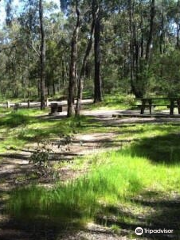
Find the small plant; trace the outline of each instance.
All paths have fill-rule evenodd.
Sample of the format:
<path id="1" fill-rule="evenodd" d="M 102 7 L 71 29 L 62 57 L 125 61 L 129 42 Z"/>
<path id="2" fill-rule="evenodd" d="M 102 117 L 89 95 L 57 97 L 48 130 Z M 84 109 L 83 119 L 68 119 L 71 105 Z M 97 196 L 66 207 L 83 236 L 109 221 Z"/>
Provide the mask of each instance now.
<path id="1" fill-rule="evenodd" d="M 50 149 L 50 143 L 46 141 L 47 142 L 42 143 L 38 143 L 38 145 L 37 147 L 30 157 L 30 159 L 29 163 L 33 163 L 38 169 L 40 172 L 46 175 L 48 174 L 50 167 L 49 161 L 50 159 L 50 155 L 53 151 L 51 147 Z"/>
<path id="2" fill-rule="evenodd" d="M 124 103 L 128 105 L 133 106 L 135 102 L 135 98 L 134 95 L 127 95 L 124 100 Z"/>
<path id="3" fill-rule="evenodd" d="M 60 140 L 56 143 L 55 143 L 48 141 L 43 142 L 38 142 L 37 147 L 34 151 L 30 157 L 30 159 L 29 163 L 33 163 L 34 165 L 42 175 L 49 175 L 49 174 L 53 175 L 53 178 L 57 178 L 57 172 L 53 171 L 50 165 L 50 159 L 52 155 L 54 152 L 53 150 L 54 146 L 52 145 L 56 144 L 59 150 L 60 148 L 60 152 L 65 152 L 70 151 L 70 146 L 72 142 L 73 136 L 71 135 L 67 135 L 61 134 L 60 136 L 59 134 Z"/>
<path id="4" fill-rule="evenodd" d="M 111 227 L 112 232 L 118 234 L 120 234 L 121 230 L 121 228 L 117 225 L 113 224 Z"/>
<path id="5" fill-rule="evenodd" d="M 60 140 L 58 142 L 58 148 L 63 152 L 71 151 L 70 150 L 70 145 L 72 144 L 73 136 L 74 135 L 66 134 L 68 135 L 62 134 L 60 136 L 59 134 Z"/>

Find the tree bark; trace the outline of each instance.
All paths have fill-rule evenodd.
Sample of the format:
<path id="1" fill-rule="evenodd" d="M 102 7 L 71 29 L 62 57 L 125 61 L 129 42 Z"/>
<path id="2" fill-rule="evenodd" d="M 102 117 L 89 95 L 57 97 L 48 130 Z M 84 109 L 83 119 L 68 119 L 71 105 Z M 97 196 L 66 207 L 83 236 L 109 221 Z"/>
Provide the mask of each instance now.
<path id="1" fill-rule="evenodd" d="M 129 23 L 129 33 L 130 39 L 129 52 L 129 56 L 130 64 L 129 62 L 130 76 L 131 92 L 138 98 L 143 96 L 143 92 L 141 88 L 140 87 L 142 84 L 140 76 L 140 74 L 139 74 L 141 70 L 140 65 L 140 57 L 143 53 L 143 39 L 142 34 L 140 40 L 138 40 L 138 33 L 135 21 L 134 13 L 135 9 L 135 2 L 134 0 L 130 0 L 128 1 Z M 143 20 L 141 16 L 140 28 L 142 29 Z"/>
<path id="2" fill-rule="evenodd" d="M 176 48 L 179 49 L 180 49 L 180 42 L 179 38 L 180 30 L 180 25 L 178 22 L 176 32 Z"/>
<path id="3" fill-rule="evenodd" d="M 164 52 L 164 14 L 162 10 L 161 17 L 161 26 L 160 41 L 159 45 L 160 53 L 161 54 L 165 53 Z"/>
<path id="4" fill-rule="evenodd" d="M 77 48 L 78 36 L 80 24 L 80 12 L 78 8 L 78 0 L 76 0 L 76 14 L 77 16 L 76 25 L 74 29 L 72 38 L 71 43 L 71 58 L 69 76 L 69 80 L 68 97 L 68 107 L 67 116 L 70 117 L 74 115 L 75 114 L 74 103 L 75 86 L 76 78 L 76 73 L 77 55 Z"/>
<path id="5" fill-rule="evenodd" d="M 95 66 L 94 83 L 94 102 L 101 102 L 102 100 L 102 89 L 101 74 L 100 70 L 101 66 L 101 58 L 100 53 L 101 55 L 100 44 L 100 38 L 101 26 L 100 11 L 98 2 L 95 0 L 93 0 L 92 2 L 93 18 L 94 22 L 95 20 L 94 38 L 94 62 Z"/>
<path id="6" fill-rule="evenodd" d="M 152 0 L 151 2 L 150 21 L 150 26 L 149 35 L 146 48 L 146 60 L 149 61 L 150 55 L 150 50 L 152 46 L 153 32 L 154 25 L 155 9 L 155 0 Z"/>
<path id="7" fill-rule="evenodd" d="M 130 40 L 129 50 L 130 66 L 130 78 L 131 88 L 132 94 L 133 92 L 136 96 L 136 93 L 134 83 L 134 47 L 133 40 L 134 42 L 133 29 L 133 9 L 132 4 L 133 6 L 132 0 L 130 0 L 128 1 L 129 9 L 129 24 Z"/>
<path id="8" fill-rule="evenodd" d="M 43 9 L 42 0 L 39 0 L 39 11 L 40 29 L 40 37 L 41 41 L 40 46 L 40 84 L 41 106 L 41 110 L 45 109 L 45 55 L 46 51 L 45 46 L 45 36 L 43 20 Z"/>
<path id="9" fill-rule="evenodd" d="M 177 27 L 176 28 L 176 47 L 179 51 L 180 47 L 180 41 L 179 37 L 180 31 L 180 24 L 179 17 L 177 17 L 175 21 Z M 179 11 L 178 11 L 180 8 L 180 1 L 178 0 L 177 3 L 177 10 L 179 14 Z"/>
<path id="10" fill-rule="evenodd" d="M 61 75 L 62 81 L 62 85 L 65 86 L 65 67 L 64 60 L 62 57 L 61 62 Z"/>
<path id="11" fill-rule="evenodd" d="M 83 82 L 84 78 L 83 80 L 85 74 L 85 70 L 88 58 L 92 47 L 93 39 L 93 35 L 95 23 L 94 18 L 92 21 L 90 35 L 89 42 L 88 40 L 86 51 L 84 56 L 82 65 L 79 78 L 78 81 L 78 93 L 77 98 L 76 111 L 76 115 L 80 115 L 81 107 L 82 98 L 83 90 L 83 86 L 84 80 Z"/>

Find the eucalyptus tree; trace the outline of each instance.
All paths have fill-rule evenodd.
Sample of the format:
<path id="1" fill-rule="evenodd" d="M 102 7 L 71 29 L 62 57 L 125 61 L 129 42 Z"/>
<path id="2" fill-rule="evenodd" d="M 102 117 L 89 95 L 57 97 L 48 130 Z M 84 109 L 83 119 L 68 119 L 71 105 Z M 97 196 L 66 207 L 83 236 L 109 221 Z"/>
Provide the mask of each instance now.
<path id="1" fill-rule="evenodd" d="M 85 53 L 82 62 L 82 64 L 78 80 L 77 100 L 76 109 L 76 115 L 80 115 L 81 107 L 81 103 L 83 95 L 84 78 L 86 69 L 87 63 L 92 47 L 93 41 L 93 37 L 95 25 L 95 21 L 97 12 L 95 12 L 95 16 L 92 19 L 89 36 L 86 46 Z"/>
<path id="2" fill-rule="evenodd" d="M 66 20 L 63 16 L 61 12 L 57 12 L 57 13 L 50 14 L 49 19 L 45 19 L 46 41 L 46 84 L 48 91 L 48 95 L 55 95 L 61 88 L 62 90 L 62 95 L 63 93 L 64 95 L 68 80 L 67 71 L 68 56 L 69 50 L 69 44 L 67 40 L 69 36 L 67 31 L 64 26 L 66 22 Z"/>
<path id="3" fill-rule="evenodd" d="M 100 45 L 101 31 L 101 17 L 102 19 L 101 12 L 101 6 L 98 0 L 92 0 L 92 11 L 93 21 L 95 22 L 94 31 L 94 64 L 95 68 L 94 83 L 94 103 L 102 101 L 102 89 L 101 70 L 101 49 Z"/>
<path id="4" fill-rule="evenodd" d="M 87 5 L 90 6 L 92 17 L 92 26 L 89 34 L 90 34 L 89 40 L 87 46 L 84 50 L 85 51 L 83 59 L 81 68 L 78 79 L 76 78 L 77 74 L 77 45 L 80 23 L 80 9 L 82 10 L 85 1 L 81 1 L 77 0 L 78 1 L 71 1 L 71 11 L 75 5 L 77 19 L 76 20 L 76 24 L 74 30 L 72 34 L 71 47 L 71 57 L 70 64 L 69 79 L 68 102 L 68 116 L 74 115 L 74 109 L 75 87 L 75 83 L 78 82 L 77 101 L 76 110 L 76 114 L 80 114 L 80 110 L 82 95 L 83 87 L 83 83 L 82 79 L 84 76 L 85 69 L 87 62 L 88 57 L 90 53 L 92 45 L 92 36 L 94 33 L 94 66 L 95 70 L 94 77 L 94 103 L 102 100 L 101 86 L 100 63 L 100 24 L 99 3 L 95 0 L 87 1 Z M 61 1 L 62 6 L 67 8 L 65 1 Z M 84 17 L 81 17 L 81 21 L 82 19 Z"/>
<path id="5" fill-rule="evenodd" d="M 102 92 L 111 93 L 116 90 L 133 93 L 137 97 L 141 97 L 155 90 L 156 85 L 159 92 L 162 89 L 160 85 L 166 86 L 170 81 L 170 78 L 177 78 L 173 81 L 174 87 L 177 83 L 178 75 L 171 73 L 172 68 L 165 72 L 164 67 L 169 61 L 169 56 L 172 56 L 172 63 L 177 66 L 178 60 L 180 25 L 179 19 L 180 5 L 179 0 L 163 0 L 159 1 L 151 0 L 115 0 L 111 1 L 105 0 L 60 0 L 64 14 L 56 9 L 56 14 L 52 15 L 53 3 L 43 0 L 20 0 L 24 3 L 17 17 L 12 10 L 12 0 L 7 0 L 7 27 L 3 29 L 3 37 L 4 41 L 1 42 L 1 57 L 4 60 L 0 63 L 1 75 L 1 82 L 7 87 L 9 82 L 12 89 L 5 92 L 12 93 L 12 96 L 27 96 L 39 92 L 39 96 L 43 103 L 47 94 L 55 95 L 61 87 L 61 93 L 65 94 L 68 90 L 68 106 L 69 104 L 68 116 L 73 115 L 75 109 L 77 114 L 80 114 L 83 91 L 94 97 L 94 102 L 102 101 Z M 74 100 L 77 96 L 77 101 L 76 110 L 74 107 Z M 44 17 L 41 11 L 42 6 L 44 9 Z"/>
<path id="6" fill-rule="evenodd" d="M 45 95 L 46 97 L 45 88 L 45 76 L 46 58 L 46 48 L 45 43 L 46 45 L 45 38 L 44 23 L 44 19 L 43 12 L 44 12 L 43 8 L 43 4 L 42 0 L 39 0 L 39 13 L 40 31 L 40 77 L 41 101 L 41 109 L 45 109 Z"/>
<path id="7" fill-rule="evenodd" d="M 78 37 L 80 25 L 80 15 L 79 4 L 79 0 L 76 0 L 75 3 L 76 21 L 76 23 L 73 32 L 71 42 L 71 55 L 70 64 L 69 79 L 68 104 L 68 114 L 67 112 L 68 117 L 69 117 L 75 114 L 74 104 L 75 90 L 76 77 L 77 67 L 76 68 L 77 62 L 77 56 L 78 58 L 77 51 Z"/>

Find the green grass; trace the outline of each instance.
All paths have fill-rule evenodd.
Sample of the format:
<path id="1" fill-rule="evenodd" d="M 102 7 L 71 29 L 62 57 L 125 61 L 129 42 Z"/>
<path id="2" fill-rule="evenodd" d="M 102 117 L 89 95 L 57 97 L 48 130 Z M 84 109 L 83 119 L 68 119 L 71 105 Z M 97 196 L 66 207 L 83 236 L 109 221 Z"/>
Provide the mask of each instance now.
<path id="1" fill-rule="evenodd" d="M 132 95 L 115 94 L 113 95 L 106 95 L 103 97 L 103 101 L 98 103 L 88 105 L 84 107 L 85 109 L 96 110 L 114 110 L 127 109 L 133 107 L 135 103 L 135 97 Z"/>
<path id="2" fill-rule="evenodd" d="M 170 196 L 173 191 L 180 193 L 180 169 L 179 164 L 168 167 L 162 164 L 154 164 L 145 158 L 135 156 L 132 157 L 131 149 L 126 149 L 123 151 L 114 151 L 107 153 L 100 154 L 92 164 L 90 172 L 85 176 L 73 181 L 70 181 L 64 185 L 60 184 L 53 188 L 48 190 L 42 187 L 32 186 L 14 191 L 11 196 L 8 206 L 8 211 L 13 215 L 20 219 L 39 219 L 47 217 L 53 220 L 58 220 L 60 223 L 63 218 L 63 224 L 68 225 L 74 224 L 79 225 L 87 221 L 94 220 L 94 221 L 99 214 L 108 215 L 109 210 L 108 206 L 117 206 L 121 203 L 126 204 L 132 199 L 146 192 L 154 191 L 162 194 Z M 127 222 L 131 221 L 122 214 L 118 213 L 118 218 L 122 220 L 123 216 Z"/>
<path id="3" fill-rule="evenodd" d="M 161 123 L 157 124 L 149 123 L 147 124 L 127 125 L 121 126 L 119 133 L 122 133 L 116 139 L 123 140 L 132 140 L 131 147 L 131 152 L 132 156 L 146 157 L 152 161 L 156 163 L 171 164 L 179 163 L 180 148 L 179 144 L 180 140 L 180 134 L 179 136 L 180 129 L 180 125 L 177 123 Z"/>
<path id="4" fill-rule="evenodd" d="M 171 201 L 176 194 L 180 194 L 180 148 L 179 144 L 180 140 L 180 124 L 176 123 L 164 123 L 156 124 L 152 123 L 128 124 L 106 127 L 100 122 L 87 117 L 56 119 L 51 120 L 39 117 L 45 113 L 35 110 L 20 110 L 15 113 L 9 112 L 0 119 L 0 137 L 4 138 L 0 144 L 0 149 L 4 149 L 8 145 L 19 146 L 39 139 L 43 140 L 58 137 L 61 133 L 66 134 L 100 132 L 104 133 L 111 132 L 116 133 L 116 139 L 120 145 L 122 140 L 132 140 L 132 142 L 123 145 L 122 149 L 118 151 L 112 151 L 82 158 L 74 164 L 72 164 L 72 168 L 80 170 L 88 168 L 88 173 L 75 180 L 69 180 L 65 184 L 57 183 L 57 185 L 49 189 L 43 187 L 31 186 L 14 190 L 10 197 L 7 207 L 7 211 L 16 218 L 24 220 L 41 221 L 48 219 L 53 222 L 54 221 L 63 228 L 68 226 L 74 226 L 78 227 L 83 225 L 90 221 L 94 221 L 111 227 L 113 231 L 119 232 L 124 223 L 129 225 L 136 224 L 154 224 L 155 221 L 165 222 L 168 214 L 170 220 L 174 221 L 174 217 L 167 211 L 167 207 L 163 207 L 161 200 L 166 200 Z M 172 211 L 178 219 L 180 211 L 179 207 Z M 150 201 L 155 201 L 157 213 L 155 213 Z M 115 218 L 117 221 L 109 221 L 108 218 Z M 143 216 L 142 221 L 140 220 L 139 216 Z"/>
<path id="5" fill-rule="evenodd" d="M 22 109 L 15 112 L 13 111 L 5 111 L 2 115 L 0 121 L 0 136 L 1 140 L 0 145 L 0 152 L 6 151 L 7 148 L 16 148 L 21 147 L 28 143 L 41 141 L 52 138 L 59 138 L 59 136 L 63 134 L 67 135 L 67 134 L 71 135 L 75 133 L 82 132 L 89 132 L 93 131 L 100 126 L 100 124 L 91 122 L 91 118 L 85 117 L 77 117 L 57 119 L 44 119 L 43 116 L 47 114 L 47 110 L 43 111 L 30 109 Z M 106 128 L 104 127 L 101 131 L 102 131 Z"/>
<path id="6" fill-rule="evenodd" d="M 16 148 L 21 147 L 30 142 L 35 142 L 43 140 L 48 138 L 57 138 L 63 134 L 83 133 L 84 132 L 88 133 L 97 132 L 104 132 L 111 131 L 111 128 L 107 128 L 98 122 L 92 121 L 92 119 L 87 117 L 83 117 L 64 119 L 44 119 L 42 115 L 46 115 L 48 110 L 42 111 L 35 109 L 20 109 L 15 112 L 10 109 L 6 109 L 0 108 L 1 119 L 0 120 L 0 136 L 1 140 L 0 145 L 0 151 L 3 152 L 10 148 Z M 105 101 L 99 104 L 108 108 L 118 108 L 123 103 L 125 108 L 131 101 L 133 101 L 131 96 L 129 97 L 117 96 L 110 97 L 110 96 L 105 97 Z M 91 107 L 93 108 L 99 108 L 98 104 Z"/>

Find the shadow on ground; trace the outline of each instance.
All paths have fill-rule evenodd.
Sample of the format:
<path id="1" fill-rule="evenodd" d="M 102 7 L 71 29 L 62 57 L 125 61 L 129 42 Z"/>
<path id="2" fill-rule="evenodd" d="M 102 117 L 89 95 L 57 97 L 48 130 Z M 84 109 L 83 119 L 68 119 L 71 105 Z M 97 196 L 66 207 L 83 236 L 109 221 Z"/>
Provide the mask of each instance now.
<path id="1" fill-rule="evenodd" d="M 120 207 L 111 206 L 107 206 L 102 210 L 103 214 L 96 217 L 96 221 L 98 224 L 105 225 L 109 227 L 118 226 L 122 235 L 132 234 L 137 237 L 134 232 L 137 227 L 141 227 L 145 230 L 143 236 L 138 237 L 141 239 L 143 237 L 147 239 L 164 240 L 170 240 L 168 239 L 179 240 L 180 238 L 180 196 L 173 196 L 168 198 L 166 197 L 162 197 L 159 192 L 153 192 L 148 191 L 140 194 L 144 197 L 140 199 L 131 199 L 131 207 L 122 206 Z M 173 232 L 168 234 L 164 233 L 157 234 L 153 233 L 154 234 L 150 234 L 144 229 L 160 230 L 158 229 L 165 230 L 163 229 L 169 230 L 173 230 Z M 145 208 L 147 213 L 142 212 L 139 210 L 143 207 L 143 212 Z"/>
<path id="2" fill-rule="evenodd" d="M 179 133 L 177 134 L 169 134 L 162 136 L 158 136 L 147 138 L 143 138 L 136 142 L 131 146 L 131 154 L 136 156 L 145 157 L 146 157 L 155 163 L 159 163 L 164 164 L 171 165 L 180 163 L 180 144 L 179 146 L 180 140 L 180 135 Z"/>
<path id="3" fill-rule="evenodd" d="M 71 228 L 68 226 L 64 227 L 60 222 L 58 223 L 53 223 L 52 220 L 45 219 L 41 219 L 32 221 L 27 221 L 26 219 L 22 219 L 18 221 L 13 219 L 4 222 L 0 224 L 1 231 L 0 234 L 0 239 L 3 240 L 56 240 L 60 240 L 59 236 L 67 227 Z"/>
<path id="4" fill-rule="evenodd" d="M 21 159 L 12 161 L 10 158 L 6 159 L 4 158 L 0 164 L 0 226 L 0 240 L 55 240 L 58 238 L 58 234 L 64 229 L 71 226 L 64 226 L 64 221 L 56 223 L 52 222 L 52 220 L 45 216 L 39 216 L 33 220 L 25 219 L 18 219 L 17 215 L 15 220 L 13 216 L 8 216 L 6 208 L 8 201 L 9 195 L 13 192 L 15 187 L 17 188 L 31 184 L 35 183 L 46 184 L 50 184 L 55 181 L 50 175 L 50 177 L 38 175 L 36 169 L 30 164 L 25 159 L 23 163 Z M 26 210 L 24 215 L 26 219 Z"/>

